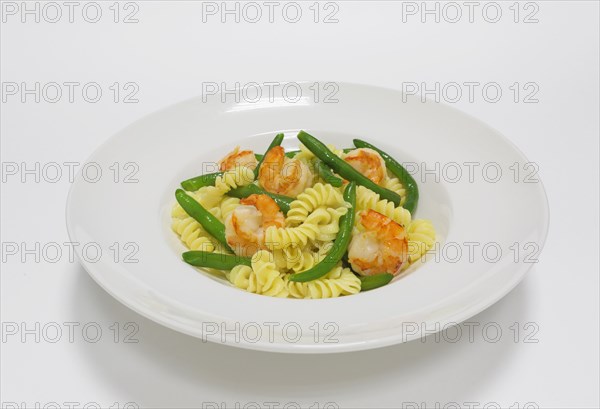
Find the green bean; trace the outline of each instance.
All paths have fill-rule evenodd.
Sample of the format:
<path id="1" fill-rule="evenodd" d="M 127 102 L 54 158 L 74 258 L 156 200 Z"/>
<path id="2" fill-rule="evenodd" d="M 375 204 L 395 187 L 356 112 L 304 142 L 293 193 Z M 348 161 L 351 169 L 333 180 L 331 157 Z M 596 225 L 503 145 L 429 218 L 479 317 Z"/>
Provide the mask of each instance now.
<path id="1" fill-rule="evenodd" d="M 214 186 L 217 177 L 222 176 L 224 172 L 218 172 L 214 173 L 206 174 L 191 178 L 186 180 L 181 183 L 182 188 L 188 191 L 196 191 L 202 187 L 209 186 Z"/>
<path id="2" fill-rule="evenodd" d="M 400 205 L 401 197 L 395 193 L 378 185 L 356 170 L 349 164 L 330 151 L 324 144 L 304 131 L 300 131 L 298 138 L 304 145 L 335 172 L 344 178 L 349 181 L 355 181 L 356 183 L 365 187 L 380 195 L 381 198 L 393 202 L 396 206 Z"/>
<path id="3" fill-rule="evenodd" d="M 361 148 L 369 148 L 378 152 L 384 160 L 388 169 L 399 179 L 406 191 L 406 198 L 403 207 L 412 214 L 413 214 L 418 204 L 419 194 L 418 186 L 415 180 L 412 176 L 403 166 L 387 153 L 364 141 L 358 139 L 354 139 L 353 142 L 356 147 Z"/>
<path id="4" fill-rule="evenodd" d="M 302 151 L 300 150 L 293 150 L 291 151 L 287 151 L 285 154 L 286 156 L 291 158 L 295 156 Z M 354 147 L 352 148 L 344 148 L 343 151 L 344 153 L 348 153 L 357 148 Z"/>
<path id="5" fill-rule="evenodd" d="M 301 273 L 294 274 L 289 277 L 290 281 L 301 282 L 311 281 L 319 278 L 328 273 L 342 258 L 346 252 L 350 242 L 355 219 L 356 195 L 356 182 L 349 183 L 344 192 L 344 200 L 350 203 L 351 205 L 346 214 L 341 218 L 339 223 L 340 227 L 339 232 L 328 254 L 317 264 L 311 268 Z"/>
<path id="6" fill-rule="evenodd" d="M 361 291 L 367 291 L 383 286 L 387 284 L 392 280 L 394 276 L 388 273 L 383 273 L 370 276 L 359 276 L 361 283 Z"/>
<path id="7" fill-rule="evenodd" d="M 213 253 L 202 251 L 187 251 L 182 254 L 182 257 L 185 262 L 193 266 L 211 268 L 222 270 L 229 270 L 238 265 L 244 265 L 251 266 L 251 258 L 232 255 Z"/>
<path id="8" fill-rule="evenodd" d="M 325 182 L 330 184 L 335 187 L 341 187 L 343 184 L 343 180 L 335 175 L 328 166 L 324 164 L 321 160 L 317 160 L 315 166 L 317 171 L 320 176 Z"/>
<path id="9" fill-rule="evenodd" d="M 282 133 L 278 133 L 274 138 L 269 146 L 266 151 L 265 155 L 262 155 L 261 159 L 259 159 L 258 163 L 255 169 L 254 170 L 254 177 L 258 179 L 259 170 L 263 162 L 266 155 L 272 148 L 276 146 L 280 146 L 284 138 L 284 134 Z"/>
<path id="10" fill-rule="evenodd" d="M 219 220 L 194 199 L 181 189 L 177 189 L 175 195 L 177 201 L 185 211 L 189 215 L 202 225 L 203 228 L 225 246 L 225 248 L 232 251 L 227 242 L 225 234 L 225 227 L 221 221 Z"/>
<path id="11" fill-rule="evenodd" d="M 240 198 L 245 198 L 253 194 L 265 194 L 272 198 L 278 205 L 283 213 L 285 214 L 289 211 L 291 202 L 294 200 L 293 198 L 268 192 L 262 189 L 258 186 L 254 184 L 249 185 L 240 187 L 230 190 L 227 194 L 228 196 Z"/>

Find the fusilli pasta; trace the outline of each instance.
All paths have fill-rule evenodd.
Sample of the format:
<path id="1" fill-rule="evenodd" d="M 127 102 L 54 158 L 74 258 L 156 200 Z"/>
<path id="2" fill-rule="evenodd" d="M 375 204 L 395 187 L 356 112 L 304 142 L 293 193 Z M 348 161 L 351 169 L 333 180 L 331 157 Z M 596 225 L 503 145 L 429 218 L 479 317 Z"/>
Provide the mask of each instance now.
<path id="1" fill-rule="evenodd" d="M 276 297 L 288 297 L 288 289 L 280 273 L 273 262 L 271 253 L 265 250 L 259 250 L 252 258 L 252 267 L 243 265 L 239 265 L 233 268 L 228 275 L 229 281 L 238 288 L 257 294 L 261 294 Z"/>
<path id="2" fill-rule="evenodd" d="M 225 193 L 232 189 L 242 186 L 250 185 L 254 180 L 254 174 L 253 170 L 248 167 L 244 166 L 237 166 L 230 170 L 224 172 L 222 176 L 218 177 L 215 182 L 215 187 L 219 189 Z"/>
<path id="3" fill-rule="evenodd" d="M 291 270 L 296 272 L 303 271 L 313 266 L 318 262 L 317 253 L 309 248 L 303 248 L 296 246 L 292 246 L 287 248 L 273 251 L 274 262 L 279 269 L 285 271 L 289 271 Z"/>
<path id="4" fill-rule="evenodd" d="M 302 160 L 308 163 L 308 162 L 313 160 L 316 159 L 315 155 L 307 148 L 302 144 L 300 144 L 299 148 L 300 152 L 298 152 L 295 156 L 295 158 Z"/>
<path id="5" fill-rule="evenodd" d="M 326 242 L 335 240 L 339 231 L 339 219 L 348 212 L 348 207 L 340 207 L 336 208 L 328 207 L 327 208 L 321 207 L 311 214 L 310 216 L 321 216 L 318 224 L 319 226 L 319 233 L 316 238 L 319 241 Z M 328 217 L 324 215 L 326 211 Z"/>
<path id="6" fill-rule="evenodd" d="M 226 193 L 232 189 L 252 183 L 254 179 L 254 173 L 250 168 L 243 166 L 236 166 L 236 167 L 223 173 L 223 175 L 216 178 L 214 186 L 207 186 L 201 188 L 192 194 L 195 199 L 206 208 L 209 209 L 219 208 L 219 215 L 214 215 L 220 218 L 220 203 Z"/>
<path id="7" fill-rule="evenodd" d="M 289 281 L 287 275 L 284 279 L 290 296 L 294 298 L 310 298 L 312 299 L 337 297 L 343 295 L 349 295 L 358 293 L 361 287 L 361 283 L 359 278 L 353 274 L 349 268 L 342 268 L 339 264 L 323 277 L 319 279 L 307 282 L 297 282 Z"/>
<path id="8" fill-rule="evenodd" d="M 400 205 L 403 206 L 406 199 L 406 190 L 398 178 L 394 176 L 388 174 L 388 175 L 384 180 L 383 187 L 396 193 L 401 197 Z"/>
<path id="9" fill-rule="evenodd" d="M 297 272 L 304 271 L 313 267 L 323 259 L 331 249 L 332 242 L 323 242 L 320 244 L 302 248 L 298 246 L 291 246 L 287 248 L 273 251 L 274 261 L 278 268 L 282 270 Z"/>
<path id="10" fill-rule="evenodd" d="M 181 241 L 191 250 L 200 250 L 210 252 L 214 252 L 216 243 L 214 239 L 206 232 L 198 222 L 191 217 L 190 216 L 182 218 L 176 217 L 172 219 L 172 228 L 180 237 Z"/>
<path id="11" fill-rule="evenodd" d="M 435 242 L 436 234 L 433 225 L 429 220 L 419 219 L 414 219 L 408 228 L 409 256 L 410 264 L 418 260 L 432 247 Z"/>
<path id="12" fill-rule="evenodd" d="M 339 207 L 345 204 L 342 194 L 339 190 L 328 184 L 318 183 L 312 187 L 308 188 L 302 193 L 298 195 L 297 199 L 290 204 L 290 209 L 287 214 L 286 224 L 289 226 L 296 226 L 303 222 L 312 211 L 321 206 L 332 207 Z"/>
<path id="13" fill-rule="evenodd" d="M 287 227 L 279 228 L 275 226 L 268 227 L 265 232 L 265 245 L 272 250 L 279 250 L 295 246 L 306 246 L 310 240 L 315 240 L 320 232 L 320 228 L 318 224 L 313 222 L 310 217 L 298 227 Z"/>
<path id="14" fill-rule="evenodd" d="M 402 207 L 397 207 L 391 202 L 384 199 L 380 200 L 380 196 L 372 191 L 360 185 L 357 189 L 357 210 L 360 211 L 370 209 L 374 210 L 402 225 L 406 227 L 411 223 L 411 213 Z"/>
<path id="15" fill-rule="evenodd" d="M 268 248 L 274 250 L 278 250 L 294 246 L 306 246 L 311 241 L 328 241 L 333 240 L 339 231 L 339 218 L 348 211 L 347 207 L 341 207 L 336 209 L 330 208 L 319 207 L 312 212 L 301 225 L 294 227 L 284 227 L 280 228 L 273 226 L 266 229 L 265 236 L 265 243 Z"/>
<path id="16" fill-rule="evenodd" d="M 240 203 L 240 199 L 233 197 L 228 197 L 226 196 L 221 200 L 220 205 L 220 211 L 221 221 L 224 221 L 235 209 Z"/>

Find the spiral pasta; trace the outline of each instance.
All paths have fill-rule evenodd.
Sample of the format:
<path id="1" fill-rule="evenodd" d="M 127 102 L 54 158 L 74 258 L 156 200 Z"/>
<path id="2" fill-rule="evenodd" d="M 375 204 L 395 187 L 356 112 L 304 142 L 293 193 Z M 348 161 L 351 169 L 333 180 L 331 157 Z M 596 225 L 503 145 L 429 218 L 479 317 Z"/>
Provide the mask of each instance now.
<path id="1" fill-rule="evenodd" d="M 327 144 L 328 149 L 332 152 L 337 156 L 343 159 L 346 155 L 342 149 L 338 149 L 338 148 L 331 144 Z"/>
<path id="2" fill-rule="evenodd" d="M 239 265 L 233 268 L 228 275 L 229 281 L 236 287 L 252 293 L 276 297 L 287 297 L 289 292 L 285 283 L 280 273 L 273 262 L 271 253 L 265 250 L 259 250 L 252 258 L 252 266 Z"/>
<path id="3" fill-rule="evenodd" d="M 206 208 L 210 210 L 211 209 L 219 208 L 219 215 L 215 214 L 215 216 L 220 217 L 220 203 L 226 193 L 235 188 L 247 185 L 254 181 L 254 173 L 250 168 L 243 166 L 238 166 L 222 173 L 224 174 L 216 178 L 214 186 L 206 186 L 199 189 L 191 195 Z"/>
<path id="4" fill-rule="evenodd" d="M 209 211 L 214 214 L 220 212 L 214 205 L 214 201 L 208 200 L 197 192 L 205 188 L 203 188 L 195 192 L 188 192 L 188 194 Z M 177 203 L 172 207 L 171 218 L 184 218 L 189 216 L 182 207 Z M 219 198 L 215 201 L 217 202 L 221 199 Z"/>
<path id="5" fill-rule="evenodd" d="M 280 270 L 296 272 L 295 273 L 307 270 L 313 267 L 318 263 L 321 262 L 330 250 L 332 243 L 330 242 L 322 242 L 314 246 L 306 247 L 293 246 L 283 249 L 273 251 L 274 262 Z"/>
<path id="6" fill-rule="evenodd" d="M 193 197 L 204 207 L 209 210 L 219 208 L 219 204 L 225 193 L 223 190 L 214 186 L 207 186 L 199 189 L 190 195 Z M 219 211 L 220 214 L 220 208 Z"/>
<path id="7" fill-rule="evenodd" d="M 216 191 L 214 187 L 204 187 L 194 192 L 188 192 L 189 196 L 193 198 L 216 217 L 220 218 L 221 215 L 220 202 L 223 196 L 220 192 Z M 177 203 L 174 205 L 171 216 L 174 218 L 183 218 L 188 216 L 184 209 Z"/>
<path id="8" fill-rule="evenodd" d="M 384 199 L 380 200 L 380 196 L 372 191 L 360 185 L 357 189 L 357 209 L 358 211 L 370 209 L 374 210 L 402 225 L 405 227 L 411 224 L 411 215 L 409 211 L 401 207 L 397 207 L 391 202 Z"/>
<path id="9" fill-rule="evenodd" d="M 415 219 L 408 227 L 407 231 L 409 244 L 409 259 L 410 263 L 413 263 L 421 258 L 432 247 L 435 242 L 436 236 L 435 230 L 432 224 L 429 220 L 419 219 Z"/>
<path id="10" fill-rule="evenodd" d="M 310 240 L 315 240 L 320 232 L 320 226 L 308 217 L 306 221 L 299 226 L 295 227 L 284 227 L 280 228 L 273 226 L 268 227 L 265 232 L 265 245 L 271 250 L 279 250 L 295 246 L 306 246 Z"/>
<path id="11" fill-rule="evenodd" d="M 339 231 L 339 220 L 341 216 L 347 213 L 347 207 L 340 207 L 336 209 L 321 207 L 314 210 L 301 225 L 294 227 L 282 227 L 280 228 L 273 226 L 267 228 L 265 234 L 265 245 L 272 250 L 278 250 L 294 246 L 306 246 L 311 241 L 329 241 L 334 239 Z"/>
<path id="12" fill-rule="evenodd" d="M 318 221 L 319 233 L 315 239 L 322 242 L 334 241 L 339 231 L 339 219 L 348 212 L 348 208 L 344 206 L 336 208 L 328 207 L 327 208 L 321 207 L 311 214 L 311 216 L 315 215 L 315 217 L 320 216 Z"/>
<path id="13" fill-rule="evenodd" d="M 219 189 L 224 193 L 228 192 L 229 190 L 234 189 L 238 187 L 245 186 L 251 184 L 254 180 L 254 173 L 252 169 L 246 166 L 235 166 L 233 169 L 225 171 L 222 176 L 217 177 L 215 181 L 215 187 Z"/>
<path id="14" fill-rule="evenodd" d="M 388 174 L 388 175 L 384 180 L 383 187 L 396 193 L 401 197 L 400 205 L 403 206 L 406 199 L 406 190 L 398 178 L 394 176 Z"/>
<path id="15" fill-rule="evenodd" d="M 359 278 L 355 276 L 349 268 L 343 268 L 339 264 L 323 277 L 319 279 L 307 282 L 294 282 L 289 280 L 287 276 L 284 279 L 290 296 L 294 298 L 309 298 L 314 299 L 338 297 L 338 296 L 355 294 L 359 292 L 361 287 L 361 283 Z"/>
<path id="16" fill-rule="evenodd" d="M 240 203 L 240 199 L 239 198 L 231 197 L 225 197 L 221 200 L 220 205 L 220 211 L 221 221 L 224 221 L 235 209 Z"/>
<path id="17" fill-rule="evenodd" d="M 299 151 L 294 157 L 303 161 L 308 164 L 315 163 L 313 162 L 317 159 L 313 152 L 310 151 L 307 147 L 300 143 Z M 331 144 L 325 145 L 336 155 L 342 159 L 345 155 L 344 151 L 337 148 Z"/>
<path id="18" fill-rule="evenodd" d="M 216 244 L 214 239 L 206 232 L 198 222 L 191 217 L 187 217 L 181 218 L 175 217 L 172 221 L 172 229 L 179 235 L 182 242 L 191 250 L 200 250 L 210 252 L 214 252 Z"/>
<path id="19" fill-rule="evenodd" d="M 297 199 L 290 204 L 290 209 L 287 214 L 286 224 L 289 226 L 296 226 L 303 222 L 312 211 L 321 206 L 332 207 L 339 207 L 345 204 L 342 194 L 339 190 L 328 184 L 317 183 L 312 187 L 308 188 L 302 193 L 298 195 Z"/>
<path id="20" fill-rule="evenodd" d="M 306 162 L 309 162 L 317 158 L 315 156 L 308 148 L 302 144 L 301 143 L 299 147 L 299 151 L 294 157 L 297 159 L 302 160 Z"/>
<path id="21" fill-rule="evenodd" d="M 292 271 L 296 272 L 303 271 L 314 266 L 318 261 L 318 253 L 308 248 L 303 248 L 295 246 L 292 246 L 287 248 L 273 251 L 274 262 L 279 269 L 285 271 Z"/>

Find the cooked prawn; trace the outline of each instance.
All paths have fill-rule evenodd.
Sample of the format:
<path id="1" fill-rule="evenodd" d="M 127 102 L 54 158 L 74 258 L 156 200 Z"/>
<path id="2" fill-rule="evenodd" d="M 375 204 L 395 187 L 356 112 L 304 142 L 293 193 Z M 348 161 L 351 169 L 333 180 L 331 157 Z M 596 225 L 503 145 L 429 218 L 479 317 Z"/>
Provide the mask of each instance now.
<path id="1" fill-rule="evenodd" d="M 313 179 L 313 175 L 307 164 L 298 159 L 285 157 L 284 147 L 276 146 L 269 150 L 266 154 L 260 169 L 258 179 L 262 187 L 269 192 L 288 196 L 295 197 L 311 185 Z"/>
<path id="2" fill-rule="evenodd" d="M 285 223 L 285 217 L 274 200 L 269 196 L 262 194 L 254 194 L 240 200 L 240 205 L 225 219 L 226 237 L 227 241 L 237 255 L 246 257 L 250 257 L 257 251 L 264 248 L 264 234 L 266 229 L 271 226 L 284 227 Z"/>
<path id="3" fill-rule="evenodd" d="M 382 273 L 388 273 L 396 275 L 400 272 L 402 265 L 408 261 L 408 241 L 404 227 L 378 212 L 369 209 L 360 213 L 360 223 L 366 230 L 354 234 L 350 244 L 348 253 L 350 262 L 354 270 L 361 275 L 367 276 Z"/>
<path id="4" fill-rule="evenodd" d="M 385 162 L 379 153 L 372 149 L 368 148 L 358 148 L 360 149 L 355 149 L 348 153 L 343 159 L 355 169 L 375 183 L 379 184 L 386 178 L 386 167 Z"/>
<path id="5" fill-rule="evenodd" d="M 240 151 L 239 145 L 233 151 L 228 154 L 219 162 L 219 166 L 221 171 L 225 171 L 233 169 L 237 166 L 244 166 L 248 167 L 253 170 L 257 167 L 258 162 L 253 151 L 247 150 Z"/>

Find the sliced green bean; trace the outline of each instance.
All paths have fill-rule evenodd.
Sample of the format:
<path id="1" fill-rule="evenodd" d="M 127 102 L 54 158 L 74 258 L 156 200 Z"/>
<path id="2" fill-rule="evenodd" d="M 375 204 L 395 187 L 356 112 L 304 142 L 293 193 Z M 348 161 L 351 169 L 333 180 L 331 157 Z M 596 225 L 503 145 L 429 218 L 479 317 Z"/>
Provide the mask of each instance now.
<path id="1" fill-rule="evenodd" d="M 268 192 L 262 189 L 258 186 L 254 184 L 249 185 L 240 187 L 230 190 L 227 194 L 228 196 L 240 198 L 245 198 L 253 194 L 265 194 L 272 198 L 278 205 L 283 213 L 285 214 L 289 211 L 291 202 L 296 199 L 293 198 Z"/>
<path id="2" fill-rule="evenodd" d="M 227 242 L 225 234 L 225 227 L 221 221 L 219 220 L 194 199 L 181 189 L 177 189 L 175 195 L 177 201 L 185 211 L 189 215 L 202 225 L 205 230 L 223 244 L 226 249 L 232 251 Z"/>
<path id="3" fill-rule="evenodd" d="M 361 148 L 369 148 L 378 152 L 384 160 L 388 169 L 399 179 L 406 191 L 406 198 L 403 207 L 412 214 L 415 212 L 418 203 L 419 195 L 418 185 L 415 180 L 409 172 L 398 162 L 391 156 L 385 152 L 370 144 L 359 139 L 354 139 L 353 142 L 356 147 Z"/>
<path id="4" fill-rule="evenodd" d="M 356 170 L 349 164 L 340 158 L 327 148 L 327 146 L 314 137 L 303 131 L 299 131 L 298 138 L 303 144 L 321 160 L 330 167 L 333 171 L 349 181 L 355 181 L 356 183 L 365 187 L 380 195 L 381 198 L 393 202 L 396 206 L 400 205 L 401 197 L 393 191 L 384 188 L 376 184 Z"/>
<path id="5" fill-rule="evenodd" d="M 344 192 L 344 200 L 350 203 L 351 205 L 346 214 L 341 218 L 339 223 L 340 227 L 339 232 L 328 254 L 321 261 L 311 268 L 301 273 L 294 274 L 289 277 L 290 281 L 301 282 L 311 281 L 319 278 L 327 274 L 342 258 L 346 252 L 350 242 L 355 219 L 356 197 L 356 182 L 349 183 Z"/>
<path id="6" fill-rule="evenodd" d="M 359 276 L 361 283 L 361 291 L 368 291 L 388 284 L 394 277 L 392 274 L 386 273 L 379 274 L 368 276 Z"/>
<path id="7" fill-rule="evenodd" d="M 335 175 L 328 166 L 321 161 L 322 160 L 317 160 L 315 166 L 317 171 L 320 176 L 325 182 L 330 184 L 335 187 L 341 187 L 343 184 L 343 180 Z"/>
<path id="8" fill-rule="evenodd" d="M 265 153 L 265 155 L 262 155 L 261 159 L 259 159 L 258 163 L 255 169 L 254 170 L 254 175 L 255 179 L 258 178 L 259 171 L 262 164 L 264 160 L 264 156 L 274 147 L 276 146 L 280 146 L 284 138 L 284 134 L 282 133 L 278 133 L 274 138 L 271 143 L 268 147 Z"/>
<path id="9" fill-rule="evenodd" d="M 229 270 L 238 265 L 244 265 L 251 266 L 251 258 L 232 255 L 213 253 L 202 251 L 189 251 L 183 253 L 182 257 L 185 262 L 191 265 L 199 267 L 212 268 L 222 270 Z"/>

